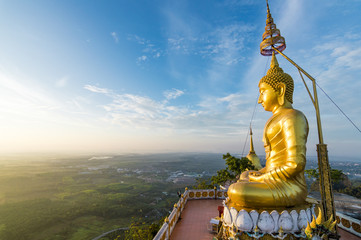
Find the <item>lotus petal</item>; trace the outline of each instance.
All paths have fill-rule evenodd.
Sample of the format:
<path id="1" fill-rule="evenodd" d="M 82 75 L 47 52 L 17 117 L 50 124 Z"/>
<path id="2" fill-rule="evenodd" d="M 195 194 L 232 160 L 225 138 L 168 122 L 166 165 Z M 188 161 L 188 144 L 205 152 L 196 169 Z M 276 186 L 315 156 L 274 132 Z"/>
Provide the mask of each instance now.
<path id="1" fill-rule="evenodd" d="M 259 229 L 263 232 L 268 233 L 272 233 L 274 228 L 275 223 L 272 217 L 267 211 L 263 211 L 260 215 L 258 221 L 257 226 L 258 224 Z"/>
<path id="2" fill-rule="evenodd" d="M 307 214 L 305 210 L 301 210 L 300 212 L 297 220 L 298 224 L 297 224 L 299 229 L 301 230 L 303 228 L 305 229 L 307 226 L 308 221 Z"/>
<path id="3" fill-rule="evenodd" d="M 238 212 L 235 208 L 231 207 L 230 212 L 230 213 L 232 217 L 232 221 L 234 224 L 237 217 L 238 213 Z"/>
<path id="4" fill-rule="evenodd" d="M 285 232 L 291 232 L 293 228 L 293 220 L 290 214 L 286 210 L 281 213 L 278 223 L 280 228 L 281 226 L 283 230 Z"/>
<path id="5" fill-rule="evenodd" d="M 271 213 L 271 215 L 275 223 L 274 229 L 273 232 L 278 232 L 279 228 L 278 224 L 279 214 L 276 210 L 273 210 Z"/>
<path id="6" fill-rule="evenodd" d="M 307 218 L 308 222 L 311 222 L 312 220 L 312 216 L 311 209 L 309 208 L 306 209 Z"/>
<path id="7" fill-rule="evenodd" d="M 235 221 L 235 225 L 237 226 L 238 230 L 245 231 L 252 231 L 253 226 L 253 222 L 251 217 L 248 212 L 242 209 L 241 212 L 240 210 Z"/>
<path id="8" fill-rule="evenodd" d="M 298 227 L 298 214 L 296 210 L 292 210 L 290 214 L 292 218 L 293 223 L 293 227 L 291 231 L 293 233 L 298 231 L 299 230 Z"/>
<path id="9" fill-rule="evenodd" d="M 259 214 L 256 210 L 252 210 L 250 213 L 250 215 L 252 219 L 253 223 L 253 227 L 252 230 L 254 230 L 257 225 Z"/>
<path id="10" fill-rule="evenodd" d="M 229 226 L 232 225 L 232 221 L 233 222 L 231 214 L 229 209 L 225 204 L 224 207 L 224 211 L 223 215 L 224 223 Z"/>

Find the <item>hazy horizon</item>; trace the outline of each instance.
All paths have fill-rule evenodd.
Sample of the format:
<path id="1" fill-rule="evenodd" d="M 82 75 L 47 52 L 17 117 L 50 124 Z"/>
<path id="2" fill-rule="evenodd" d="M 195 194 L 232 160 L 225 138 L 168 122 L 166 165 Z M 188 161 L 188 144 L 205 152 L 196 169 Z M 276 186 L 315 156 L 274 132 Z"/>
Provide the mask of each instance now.
<path id="1" fill-rule="evenodd" d="M 0 154 L 0 163 L 3 161 L 20 161 L 24 160 L 37 161 L 43 161 L 64 159 L 79 158 L 88 158 L 88 160 L 93 160 L 111 159 L 115 157 L 128 156 L 136 156 L 143 157 L 159 155 L 162 156 L 166 155 L 175 156 L 180 156 L 184 155 L 188 156 L 201 155 L 219 155 L 219 160 L 223 162 L 222 155 L 228 153 L 218 152 L 142 152 L 114 153 L 79 153 L 49 152 L 36 153 L 32 152 L 24 152 L 22 153 L 16 153 Z M 333 155 L 329 156 L 329 162 L 350 161 L 361 161 L 361 157 L 355 157 L 349 156 L 349 157 Z M 306 160 L 317 160 L 317 155 L 310 155 L 310 154 L 306 156 Z M 230 154 L 237 157 L 241 157 L 242 155 L 241 153 L 230 152 Z M 263 161 L 265 160 L 265 155 L 258 154 L 259 158 Z M 246 156 L 248 153 L 248 151 L 243 155 Z M 169 160 L 171 161 L 174 159 L 170 158 Z"/>

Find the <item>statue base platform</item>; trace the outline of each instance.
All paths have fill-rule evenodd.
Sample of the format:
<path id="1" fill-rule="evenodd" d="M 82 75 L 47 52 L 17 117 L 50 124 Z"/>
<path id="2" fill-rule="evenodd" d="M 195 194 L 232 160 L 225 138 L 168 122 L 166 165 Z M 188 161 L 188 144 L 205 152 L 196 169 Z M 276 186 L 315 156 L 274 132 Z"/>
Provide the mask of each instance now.
<path id="1" fill-rule="evenodd" d="M 281 239 L 286 239 L 290 238 L 295 239 L 305 239 L 306 235 L 304 231 L 307 226 L 307 222 L 311 222 L 314 216 L 316 219 L 315 208 L 319 203 L 313 199 L 307 198 L 304 204 L 294 207 L 279 209 L 281 208 L 274 209 L 266 208 L 258 209 L 242 208 L 224 200 L 224 211 L 222 219 L 223 231 L 223 239 L 272 239 L 276 238 Z"/>

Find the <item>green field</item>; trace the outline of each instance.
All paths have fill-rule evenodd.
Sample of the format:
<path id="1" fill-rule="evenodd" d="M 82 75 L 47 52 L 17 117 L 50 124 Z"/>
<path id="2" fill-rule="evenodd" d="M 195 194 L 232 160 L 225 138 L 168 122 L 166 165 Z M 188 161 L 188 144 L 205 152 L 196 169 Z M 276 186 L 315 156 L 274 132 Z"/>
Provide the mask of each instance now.
<path id="1" fill-rule="evenodd" d="M 212 173 L 223 167 L 223 161 L 220 154 L 187 155 L 177 154 L 155 154 L 151 155 L 128 155 L 93 158 L 89 156 L 71 157 L 24 156 L 1 157 L 0 162 L 0 240 L 25 239 L 91 239 L 103 233 L 113 229 L 129 226 L 133 217 L 143 219 L 147 222 L 157 221 L 167 214 L 177 200 L 177 191 L 183 191 L 184 187 L 194 183 L 194 178 L 187 178 L 177 183 L 166 179 L 173 173 L 180 169 L 189 175 Z"/>

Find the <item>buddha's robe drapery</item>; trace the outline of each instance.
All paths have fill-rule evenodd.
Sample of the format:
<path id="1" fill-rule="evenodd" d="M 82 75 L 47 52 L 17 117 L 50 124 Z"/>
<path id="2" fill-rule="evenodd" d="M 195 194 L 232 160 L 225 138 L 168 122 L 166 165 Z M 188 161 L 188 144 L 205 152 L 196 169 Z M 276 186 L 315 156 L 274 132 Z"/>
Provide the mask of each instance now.
<path id="1" fill-rule="evenodd" d="M 276 113 L 270 118 L 266 124 L 264 132 L 264 140 L 266 155 L 266 166 L 258 172 L 262 174 L 258 181 L 253 181 L 242 177 L 249 174 L 242 174 L 240 179 L 237 183 L 232 184 L 229 188 L 228 195 L 233 206 L 258 207 L 289 207 L 304 203 L 307 196 L 307 189 L 304 174 L 304 170 L 306 162 L 306 144 L 308 132 L 308 123 L 303 113 L 297 110 L 290 108 L 285 108 Z"/>

